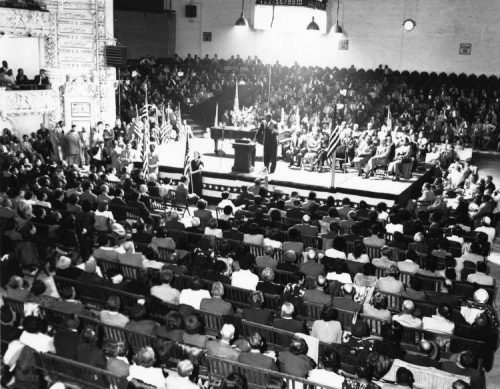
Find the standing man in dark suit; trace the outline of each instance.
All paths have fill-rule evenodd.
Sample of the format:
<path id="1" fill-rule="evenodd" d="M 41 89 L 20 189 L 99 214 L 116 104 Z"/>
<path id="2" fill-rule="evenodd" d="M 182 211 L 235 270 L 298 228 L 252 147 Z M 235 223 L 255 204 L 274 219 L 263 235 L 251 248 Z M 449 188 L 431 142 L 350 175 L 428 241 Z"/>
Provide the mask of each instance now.
<path id="1" fill-rule="evenodd" d="M 277 161 L 277 148 L 278 144 L 277 140 L 277 136 L 279 132 L 277 124 L 272 118 L 271 113 L 267 113 L 265 119 L 261 124 L 256 136 L 258 139 L 262 139 L 262 141 L 264 148 L 264 165 L 268 170 L 271 174 L 275 172 Z"/>

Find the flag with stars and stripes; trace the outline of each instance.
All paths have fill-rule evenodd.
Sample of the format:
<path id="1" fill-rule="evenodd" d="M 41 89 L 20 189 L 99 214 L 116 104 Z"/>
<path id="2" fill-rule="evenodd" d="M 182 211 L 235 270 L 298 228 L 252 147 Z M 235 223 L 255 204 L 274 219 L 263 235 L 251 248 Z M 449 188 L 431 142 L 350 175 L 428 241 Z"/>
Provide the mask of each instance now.
<path id="1" fill-rule="evenodd" d="M 159 144 L 163 144 L 168 142 L 170 133 L 172 129 L 172 124 L 171 126 L 170 118 L 167 116 L 163 122 L 159 130 Z"/>
<path id="2" fill-rule="evenodd" d="M 328 147 L 327 152 L 327 157 L 329 158 L 331 157 L 338 146 L 340 142 L 340 128 L 338 125 L 338 121 L 337 112 L 336 108 L 335 108 L 330 129 L 330 134 Z"/>
<path id="3" fill-rule="evenodd" d="M 149 173 L 149 165 L 150 143 L 150 135 L 148 126 L 145 126 L 143 135 L 142 148 L 142 159 L 143 163 L 142 167 L 143 177 L 148 177 Z"/>
<path id="4" fill-rule="evenodd" d="M 139 141 L 137 142 L 142 143 L 143 131 L 143 127 L 141 123 L 140 124 L 138 119 L 137 119 L 133 121 L 132 121 L 129 134 L 135 135 L 135 138 Z"/>
<path id="5" fill-rule="evenodd" d="M 184 175 L 187 176 L 191 171 L 190 149 L 189 144 L 189 138 L 187 135 L 186 137 L 185 155 L 184 162 Z"/>

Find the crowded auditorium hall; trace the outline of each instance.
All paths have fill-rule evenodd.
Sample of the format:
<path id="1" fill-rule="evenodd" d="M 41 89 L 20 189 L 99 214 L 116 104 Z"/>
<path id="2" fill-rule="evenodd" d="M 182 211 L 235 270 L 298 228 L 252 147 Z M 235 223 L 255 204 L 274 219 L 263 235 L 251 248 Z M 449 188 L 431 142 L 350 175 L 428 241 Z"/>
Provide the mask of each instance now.
<path id="1" fill-rule="evenodd" d="M 95 0 L 0 0 L 0 387 L 8 389 L 500 389 L 499 321 L 496 279 L 500 274 L 500 158 L 499 1 L 493 0 Z"/>

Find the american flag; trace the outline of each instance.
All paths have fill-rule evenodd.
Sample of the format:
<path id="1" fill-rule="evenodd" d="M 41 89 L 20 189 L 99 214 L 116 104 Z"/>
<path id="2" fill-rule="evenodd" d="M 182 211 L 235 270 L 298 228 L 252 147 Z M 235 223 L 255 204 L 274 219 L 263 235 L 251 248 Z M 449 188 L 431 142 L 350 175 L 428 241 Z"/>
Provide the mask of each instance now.
<path id="1" fill-rule="evenodd" d="M 334 111 L 332 118 L 332 121 L 330 129 L 330 134 L 328 147 L 327 152 L 327 157 L 329 158 L 331 157 L 338 146 L 340 142 L 340 128 L 338 125 L 337 109 L 335 106 Z"/>
<path id="2" fill-rule="evenodd" d="M 150 137 L 149 126 L 145 126 L 142 141 L 142 157 L 143 165 L 142 167 L 143 177 L 148 177 L 149 173 L 149 164 L 150 142 Z"/>
<path id="3" fill-rule="evenodd" d="M 130 126 L 129 134 L 134 135 L 135 135 L 135 137 L 138 141 L 140 143 L 142 142 L 143 132 L 143 128 L 139 121 L 136 119 L 137 120 L 133 120 Z"/>
<path id="4" fill-rule="evenodd" d="M 160 144 L 167 143 L 169 138 L 169 135 L 172 129 L 172 124 L 171 126 L 170 118 L 167 116 L 162 123 L 162 124 L 159 130 L 159 142 Z"/>
<path id="5" fill-rule="evenodd" d="M 186 136 L 185 159 L 184 157 L 184 175 L 186 176 L 190 173 L 191 169 L 190 151 L 189 144 L 189 138 L 190 137 Z"/>

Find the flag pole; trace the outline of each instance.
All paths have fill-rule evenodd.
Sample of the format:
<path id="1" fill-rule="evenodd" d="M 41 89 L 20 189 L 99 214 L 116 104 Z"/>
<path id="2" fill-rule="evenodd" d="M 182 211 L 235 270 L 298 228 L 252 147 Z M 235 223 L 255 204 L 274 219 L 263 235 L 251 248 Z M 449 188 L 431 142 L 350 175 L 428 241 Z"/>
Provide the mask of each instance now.
<path id="1" fill-rule="evenodd" d="M 332 160 L 331 183 L 330 187 L 333 189 L 335 187 L 335 183 L 336 165 L 336 152 L 337 154 L 336 148 L 333 152 Z"/>
<path id="2" fill-rule="evenodd" d="M 270 63 L 269 66 L 269 72 L 268 89 L 268 105 L 270 101 L 271 87 L 271 81 L 272 71 L 272 67 Z"/>

